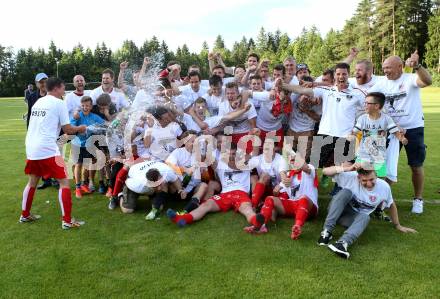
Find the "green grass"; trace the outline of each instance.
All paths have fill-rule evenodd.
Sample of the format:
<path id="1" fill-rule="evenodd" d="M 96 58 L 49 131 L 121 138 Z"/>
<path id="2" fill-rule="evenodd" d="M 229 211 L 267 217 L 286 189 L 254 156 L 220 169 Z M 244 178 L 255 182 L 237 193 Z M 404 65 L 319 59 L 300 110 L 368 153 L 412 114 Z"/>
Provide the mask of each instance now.
<path id="1" fill-rule="evenodd" d="M 171 298 L 204 297 L 266 298 L 271 297 L 293 298 L 340 297 L 352 298 L 361 297 L 399 298 L 408 297 L 435 298 L 440 296 L 438 277 L 440 273 L 439 251 L 440 187 L 439 172 L 436 167 L 440 158 L 440 89 L 430 88 L 423 91 L 426 126 L 425 136 L 428 152 L 426 163 L 425 212 L 422 216 L 410 215 L 412 192 L 410 177 L 404 150 L 400 158 L 399 182 L 393 186 L 393 194 L 398 205 L 402 224 L 416 228 L 420 233 L 407 235 L 398 232 L 389 224 L 373 220 L 366 231 L 351 249 L 352 258 L 346 261 L 334 256 L 327 249 L 316 246 L 316 241 L 321 230 L 329 199 L 327 190 L 320 190 L 320 217 L 305 225 L 302 237 L 297 241 L 289 240 L 291 219 L 282 219 L 270 227 L 270 233 L 263 236 L 251 236 L 244 233 L 245 218 L 232 212 L 209 215 L 203 221 L 184 229 L 178 229 L 165 218 L 149 223 L 143 219 L 149 203 L 143 202 L 143 210 L 131 215 L 123 215 L 118 211 L 108 211 L 106 198 L 97 195 L 84 197 L 81 201 L 74 199 L 73 214 L 87 221 L 86 226 L 77 231 L 62 231 L 60 227 L 60 212 L 55 189 L 37 192 L 33 208 L 34 212 L 43 215 L 43 219 L 36 224 L 22 225 L 17 223 L 21 204 L 21 194 L 26 181 L 23 171 L 25 158 L 24 147 L 25 124 L 20 118 L 26 107 L 21 98 L 0 99 L 1 172 L 0 239 L 0 297 L 159 297 Z M 338 228 L 336 236 L 343 230 Z"/>

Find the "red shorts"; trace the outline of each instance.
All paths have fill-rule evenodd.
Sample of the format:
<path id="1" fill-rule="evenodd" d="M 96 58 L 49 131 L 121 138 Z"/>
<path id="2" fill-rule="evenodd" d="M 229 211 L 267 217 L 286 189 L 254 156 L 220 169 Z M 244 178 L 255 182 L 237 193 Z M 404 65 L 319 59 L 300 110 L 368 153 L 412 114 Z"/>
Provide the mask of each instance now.
<path id="1" fill-rule="evenodd" d="M 245 136 L 250 134 L 247 131 L 246 133 L 242 133 L 232 134 L 232 142 L 238 145 L 240 139 Z M 253 145 L 251 140 L 249 140 L 246 144 L 246 153 L 249 154 L 251 153 L 253 149 Z"/>
<path id="2" fill-rule="evenodd" d="M 279 142 L 275 142 L 275 145 L 282 149 L 283 145 L 283 141 L 284 137 L 283 128 L 278 129 L 280 130 L 275 131 L 275 136 L 277 136 L 281 139 L 280 140 Z M 260 138 L 263 146 L 266 138 L 266 135 L 270 132 L 265 131 L 260 129 Z"/>
<path id="3" fill-rule="evenodd" d="M 297 200 L 290 200 L 281 196 L 281 193 L 280 195 L 280 200 L 283 206 L 285 212 L 284 216 L 295 216 L 296 212 L 299 207 L 298 202 L 301 198 L 304 198 L 309 199 L 305 196 L 302 197 Z M 317 209 L 315 205 L 313 204 L 311 209 L 309 212 L 309 218 L 313 217 L 317 215 Z"/>
<path id="4" fill-rule="evenodd" d="M 67 170 L 65 165 L 64 160 L 60 155 L 40 160 L 26 160 L 25 174 L 30 175 L 34 175 L 45 179 L 52 178 L 59 179 L 63 179 L 67 178 Z"/>
<path id="5" fill-rule="evenodd" d="M 238 210 L 242 204 L 247 202 L 251 204 L 251 201 L 247 192 L 236 190 L 216 195 L 212 196 L 214 197 L 209 198 L 214 201 L 220 209 L 221 211 L 226 212 L 232 208 L 233 207 L 235 211 L 239 211 Z"/>

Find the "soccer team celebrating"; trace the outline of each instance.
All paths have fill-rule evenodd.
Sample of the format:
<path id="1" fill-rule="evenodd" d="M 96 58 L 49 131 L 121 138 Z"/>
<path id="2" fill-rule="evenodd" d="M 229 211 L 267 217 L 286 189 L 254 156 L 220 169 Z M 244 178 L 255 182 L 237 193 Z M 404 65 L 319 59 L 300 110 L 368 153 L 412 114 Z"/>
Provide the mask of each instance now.
<path id="1" fill-rule="evenodd" d="M 210 78 L 202 79 L 199 66 L 191 65 L 185 77 L 178 62 L 170 61 L 165 69 L 152 71 L 150 60 L 145 58 L 141 69 L 132 73 L 130 80 L 125 80 L 129 64 L 122 61 L 116 86 L 114 72 L 110 69 L 103 70 L 101 85 L 93 90 L 86 90 L 85 78 L 79 74 L 73 78 L 75 90 L 65 96 L 65 86 L 63 80 L 38 73 L 35 79 L 38 88 L 26 98 L 28 105 L 28 131 L 26 137 L 26 174 L 30 178 L 23 192 L 21 223 L 34 222 L 42 217 L 30 212 L 35 191 L 54 185 L 59 186 L 59 201 L 62 212 L 62 229 L 69 229 L 81 227 L 85 222 L 71 218 L 72 204 L 70 185 L 62 147 L 69 148 L 77 199 L 96 191 L 109 197 L 108 208 L 113 210 L 119 207 L 122 213 L 132 213 L 137 209 L 139 197 L 146 194 L 153 205 L 145 220 L 154 220 L 163 212 L 178 227 L 188 226 L 202 219 L 208 213 L 233 210 L 243 215 L 249 224 L 243 230 L 251 235 L 268 233 L 277 216 L 294 218 L 290 238 L 299 239 L 306 221 L 317 216 L 319 209 L 318 186 L 327 187 L 331 178 L 334 183 L 332 197 L 318 242 L 343 258 L 350 257 L 348 249 L 366 228 L 372 216 L 391 222 L 400 232 L 417 232 L 400 224 L 390 185 L 397 182 L 397 167 L 400 148 L 405 147 L 414 190 L 412 213 L 423 214 L 424 161 L 426 153 L 424 141 L 424 120 L 419 89 L 431 85 L 431 75 L 420 65 L 417 50 L 404 62 L 397 56 L 387 57 L 382 66 L 384 76 L 374 75 L 371 60 L 356 60 L 354 78 L 350 78 L 350 63 L 357 57 L 357 49 L 353 48 L 345 60 L 326 70 L 317 78 L 312 78 L 307 64 L 297 64 L 293 56 L 270 68 L 270 62 L 251 52 L 245 64 L 232 67 L 225 66 L 219 53 L 209 53 Z M 336 223 L 347 229 L 336 242 L 330 242 Z M 174 199 L 185 201 L 183 211 L 172 210 L 167 205 Z M 404 66 L 412 68 L 413 73 L 403 73 Z M 100 184 L 95 191 L 95 175 Z M 318 178 L 318 168 L 322 168 L 322 176 Z"/>

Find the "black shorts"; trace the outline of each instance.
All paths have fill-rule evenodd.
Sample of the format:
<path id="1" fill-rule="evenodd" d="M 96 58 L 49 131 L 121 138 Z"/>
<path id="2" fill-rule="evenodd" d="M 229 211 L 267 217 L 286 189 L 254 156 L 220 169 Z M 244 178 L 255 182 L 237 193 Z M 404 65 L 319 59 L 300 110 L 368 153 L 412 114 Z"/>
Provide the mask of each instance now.
<path id="1" fill-rule="evenodd" d="M 123 198 L 121 203 L 120 203 L 122 207 L 127 209 L 131 209 L 135 210 L 137 205 L 138 199 L 140 195 L 140 194 L 137 193 L 132 191 L 126 186 L 124 186 L 123 189 Z"/>
<path id="2" fill-rule="evenodd" d="M 79 147 L 72 144 L 71 147 L 71 157 L 74 164 L 83 164 L 85 158 L 86 159 L 90 159 L 94 158 L 92 154 L 90 153 L 89 152 L 86 147 Z"/>
<path id="3" fill-rule="evenodd" d="M 414 167 L 422 167 L 426 157 L 426 146 L 424 143 L 424 127 L 417 127 L 419 128 L 407 129 L 405 135 L 408 141 L 408 144 L 404 146 L 407 156 L 407 161 L 409 166 Z M 400 150 L 402 147 L 402 143 L 400 143 Z"/>
<path id="4" fill-rule="evenodd" d="M 312 157 L 314 151 L 320 149 L 319 162 L 318 168 L 329 167 L 335 165 L 340 165 L 341 163 L 349 161 L 354 162 L 355 146 L 355 141 L 350 147 L 350 142 L 345 138 L 334 137 L 326 135 L 318 135 L 325 140 L 329 137 L 333 138 L 332 142 L 324 145 L 320 148 L 314 149 L 312 143 Z M 336 156 L 340 158 L 335 160 L 335 146 L 338 146 L 342 144 L 343 148 L 342 153 L 338 152 Z"/>

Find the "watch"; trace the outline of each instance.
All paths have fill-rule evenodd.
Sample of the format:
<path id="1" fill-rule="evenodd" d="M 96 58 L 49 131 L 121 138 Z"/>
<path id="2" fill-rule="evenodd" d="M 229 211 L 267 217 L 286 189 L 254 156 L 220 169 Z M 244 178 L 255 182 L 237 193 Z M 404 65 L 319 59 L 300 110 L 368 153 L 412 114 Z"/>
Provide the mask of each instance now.
<path id="1" fill-rule="evenodd" d="M 419 64 L 416 65 L 418 66 L 413 67 L 413 70 L 417 71 L 419 69 L 423 66 L 419 63 Z"/>

